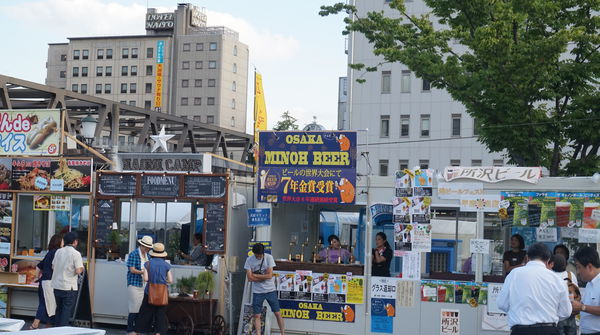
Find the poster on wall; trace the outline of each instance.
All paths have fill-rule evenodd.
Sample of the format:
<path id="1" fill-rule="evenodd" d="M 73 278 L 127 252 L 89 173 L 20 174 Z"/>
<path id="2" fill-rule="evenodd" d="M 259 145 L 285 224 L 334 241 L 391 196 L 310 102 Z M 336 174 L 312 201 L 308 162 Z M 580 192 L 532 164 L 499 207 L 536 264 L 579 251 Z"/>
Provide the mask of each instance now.
<path id="1" fill-rule="evenodd" d="M 336 204 L 354 204 L 356 193 L 356 132 L 344 131 L 310 132 L 288 131 L 261 131 L 259 136 L 258 188 L 258 202 L 283 203 Z"/>
<path id="2" fill-rule="evenodd" d="M 353 277 L 349 278 L 347 282 L 348 286 L 346 297 L 346 302 L 354 304 L 360 304 L 364 303 L 364 278 L 360 277 Z"/>
<path id="3" fill-rule="evenodd" d="M 0 115 L 0 141 L 2 144 L 0 147 L 0 156 L 57 156 L 60 154 L 61 120 L 61 113 L 59 109 L 32 109 L 28 110 L 4 110 Z"/>
<path id="4" fill-rule="evenodd" d="M 440 328 L 440 335 L 460 335 L 460 311 L 452 309 L 441 309 Z"/>
<path id="5" fill-rule="evenodd" d="M 421 280 L 421 254 L 418 252 L 404 252 L 404 254 L 402 257 L 402 278 L 410 280 Z"/>
<path id="6" fill-rule="evenodd" d="M 44 191 L 49 190 L 52 173 L 51 164 L 51 160 L 47 159 L 40 159 L 25 158 L 21 159 L 12 159 L 12 190 L 31 191 Z"/>
<path id="7" fill-rule="evenodd" d="M 415 300 L 415 292 L 419 282 L 412 280 L 406 280 L 402 279 L 397 281 L 398 288 L 397 291 L 397 306 L 410 308 L 414 306 Z"/>
<path id="8" fill-rule="evenodd" d="M 0 190 L 7 190 L 11 189 L 12 177 L 12 159 L 8 158 L 0 158 Z"/>
<path id="9" fill-rule="evenodd" d="M 380 333 L 386 333 L 393 334 L 393 321 L 396 314 L 395 309 L 395 299 L 371 298 L 371 332 Z"/>
<path id="10" fill-rule="evenodd" d="M 396 223 L 394 224 L 395 236 L 395 251 L 412 251 L 413 233 L 413 225 L 409 224 L 404 224 Z"/>

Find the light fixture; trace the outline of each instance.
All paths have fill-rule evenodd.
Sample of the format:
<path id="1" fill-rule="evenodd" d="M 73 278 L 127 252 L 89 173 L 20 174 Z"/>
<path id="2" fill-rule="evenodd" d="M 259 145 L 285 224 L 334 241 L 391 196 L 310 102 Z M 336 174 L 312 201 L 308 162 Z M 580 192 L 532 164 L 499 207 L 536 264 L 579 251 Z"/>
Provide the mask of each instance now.
<path id="1" fill-rule="evenodd" d="M 600 183 L 600 173 L 597 172 L 592 175 L 591 180 L 596 184 Z"/>
<path id="2" fill-rule="evenodd" d="M 98 122 L 91 114 L 88 114 L 87 116 L 81 119 L 81 131 L 85 141 L 87 145 L 91 145 L 94 139 L 96 128 L 96 126 Z"/>

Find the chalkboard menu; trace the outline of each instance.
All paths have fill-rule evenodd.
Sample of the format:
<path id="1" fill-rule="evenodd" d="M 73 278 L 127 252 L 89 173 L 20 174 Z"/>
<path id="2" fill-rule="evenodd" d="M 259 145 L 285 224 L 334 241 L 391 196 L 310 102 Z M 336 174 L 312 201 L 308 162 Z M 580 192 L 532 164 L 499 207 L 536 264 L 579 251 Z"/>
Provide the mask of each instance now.
<path id="1" fill-rule="evenodd" d="M 101 174 L 98 178 L 98 193 L 102 195 L 111 196 L 131 196 L 135 195 L 136 191 L 136 175 L 106 174 Z"/>
<path id="2" fill-rule="evenodd" d="M 205 232 L 204 237 L 208 252 L 219 253 L 225 253 L 225 248 L 226 224 L 225 219 L 225 203 L 207 203 L 205 211 Z"/>
<path id="3" fill-rule="evenodd" d="M 97 200 L 97 206 L 96 233 L 95 239 L 97 240 L 99 245 L 109 245 L 109 236 L 112 226 L 114 219 L 114 202 L 111 200 Z"/>
<path id="4" fill-rule="evenodd" d="M 186 197 L 193 198 L 222 198 L 226 192 L 226 177 L 220 176 L 199 176 L 189 175 L 184 177 L 184 193 Z"/>
<path id="5" fill-rule="evenodd" d="M 179 175 L 143 175 L 141 182 L 141 195 L 148 197 L 163 197 L 176 198 L 179 194 Z"/>

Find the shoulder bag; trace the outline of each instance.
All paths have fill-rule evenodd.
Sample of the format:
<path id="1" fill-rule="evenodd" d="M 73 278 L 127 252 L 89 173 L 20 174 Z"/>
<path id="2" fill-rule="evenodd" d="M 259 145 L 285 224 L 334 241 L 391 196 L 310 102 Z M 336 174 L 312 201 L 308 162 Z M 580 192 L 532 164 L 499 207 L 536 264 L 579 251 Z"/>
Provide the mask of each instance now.
<path id="1" fill-rule="evenodd" d="M 167 284 L 153 283 L 149 280 L 148 287 L 148 304 L 155 306 L 164 306 L 168 305 L 168 299 Z M 148 272 L 150 267 L 150 263 L 148 263 Z"/>

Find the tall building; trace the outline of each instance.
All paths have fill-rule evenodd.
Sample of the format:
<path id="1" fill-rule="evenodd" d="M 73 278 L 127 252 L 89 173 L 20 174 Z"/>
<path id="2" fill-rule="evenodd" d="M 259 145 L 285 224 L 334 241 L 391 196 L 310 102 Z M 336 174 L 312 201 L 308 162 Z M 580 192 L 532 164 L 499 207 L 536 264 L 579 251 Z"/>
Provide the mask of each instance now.
<path id="1" fill-rule="evenodd" d="M 173 13 L 157 13 L 156 9 L 149 8 L 146 15 L 146 35 L 89 37 L 68 37 L 69 43 L 49 43 L 46 84 L 149 109 L 184 117 L 245 133 L 248 86 L 248 46 L 239 41 L 238 33 L 226 27 L 206 27 L 206 16 L 202 10 L 189 4 L 180 4 Z"/>
<path id="2" fill-rule="evenodd" d="M 475 121 L 466 111 L 462 104 L 453 100 L 446 91 L 432 88 L 428 81 L 417 77 L 405 65 L 398 63 L 391 64 L 383 62 L 383 58 L 374 55 L 372 46 L 361 33 L 353 33 L 349 35 L 348 48 L 348 63 L 362 63 L 368 66 L 382 63 L 377 72 L 367 72 L 348 69 L 348 100 L 346 109 L 339 109 L 339 129 L 368 130 L 359 132 L 359 152 L 369 152 L 368 156 L 372 173 L 376 175 L 391 175 L 398 169 L 411 168 L 417 165 L 426 168 L 442 169 L 447 166 L 501 166 L 505 164 L 502 153 L 490 153 L 484 145 L 477 141 L 477 127 Z M 352 0 L 361 14 L 372 11 L 378 12 L 382 11 L 391 17 L 398 14 L 388 6 L 388 1 Z M 430 12 L 422 0 L 406 1 L 407 7 L 414 15 Z M 365 83 L 357 83 L 356 78 L 366 79 Z"/>

